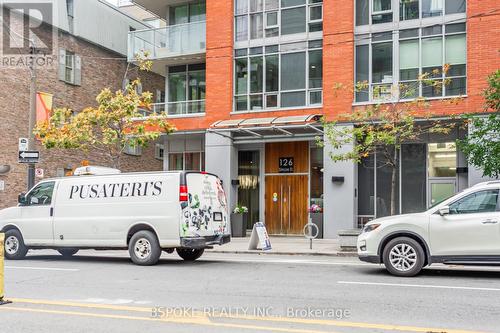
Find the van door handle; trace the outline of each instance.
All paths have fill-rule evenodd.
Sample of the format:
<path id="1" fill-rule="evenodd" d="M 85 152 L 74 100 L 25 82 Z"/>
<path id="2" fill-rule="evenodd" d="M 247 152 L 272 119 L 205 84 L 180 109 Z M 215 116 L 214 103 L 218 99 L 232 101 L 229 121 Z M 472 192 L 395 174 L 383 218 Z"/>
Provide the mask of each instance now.
<path id="1" fill-rule="evenodd" d="M 482 224 L 496 224 L 500 223 L 496 220 L 488 219 L 484 221 L 483 220 Z"/>
<path id="2" fill-rule="evenodd" d="M 54 215 L 54 209 L 52 206 L 50 209 L 50 217 L 53 217 Z"/>

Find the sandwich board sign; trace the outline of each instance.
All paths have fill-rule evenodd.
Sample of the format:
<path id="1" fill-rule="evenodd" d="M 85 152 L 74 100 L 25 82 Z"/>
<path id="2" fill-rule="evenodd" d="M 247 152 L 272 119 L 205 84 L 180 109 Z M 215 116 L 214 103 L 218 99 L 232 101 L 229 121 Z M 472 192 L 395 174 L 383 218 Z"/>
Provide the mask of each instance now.
<path id="1" fill-rule="evenodd" d="M 254 224 L 250 240 L 249 246 L 248 250 L 257 250 L 270 251 L 272 248 L 269 236 L 266 228 L 263 222 L 258 222 Z"/>

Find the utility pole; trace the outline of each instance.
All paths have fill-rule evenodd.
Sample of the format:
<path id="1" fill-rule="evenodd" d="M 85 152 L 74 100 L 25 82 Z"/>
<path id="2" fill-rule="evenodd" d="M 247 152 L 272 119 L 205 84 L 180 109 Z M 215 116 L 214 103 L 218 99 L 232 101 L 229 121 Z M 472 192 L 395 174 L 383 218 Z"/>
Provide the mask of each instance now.
<path id="1" fill-rule="evenodd" d="M 35 138 L 33 132 L 34 127 L 36 122 L 36 96 L 37 92 L 36 83 L 36 52 L 35 43 L 30 39 L 30 60 L 29 67 L 31 76 L 30 79 L 29 113 L 28 132 L 28 150 L 35 150 Z M 28 166 L 28 176 L 27 180 L 28 190 L 34 186 L 35 180 L 35 164 L 30 163 Z"/>

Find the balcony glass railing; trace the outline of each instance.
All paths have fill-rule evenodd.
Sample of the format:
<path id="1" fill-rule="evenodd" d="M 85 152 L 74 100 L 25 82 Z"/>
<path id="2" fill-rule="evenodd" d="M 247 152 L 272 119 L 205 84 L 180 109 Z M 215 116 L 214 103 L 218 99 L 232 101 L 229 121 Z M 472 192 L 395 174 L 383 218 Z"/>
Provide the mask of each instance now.
<path id="1" fill-rule="evenodd" d="M 193 100 L 189 101 L 172 102 L 162 103 L 156 103 L 152 104 L 150 111 L 144 111 L 144 117 L 154 113 L 160 114 L 165 112 L 168 116 L 185 116 L 205 113 L 205 100 Z"/>
<path id="2" fill-rule="evenodd" d="M 128 51 L 128 55 L 129 61 L 132 61 L 136 55 L 146 51 L 150 54 L 149 59 L 157 59 L 173 57 L 192 54 L 205 53 L 206 49 L 206 21 L 168 26 L 166 27 L 140 30 L 129 32 Z"/>

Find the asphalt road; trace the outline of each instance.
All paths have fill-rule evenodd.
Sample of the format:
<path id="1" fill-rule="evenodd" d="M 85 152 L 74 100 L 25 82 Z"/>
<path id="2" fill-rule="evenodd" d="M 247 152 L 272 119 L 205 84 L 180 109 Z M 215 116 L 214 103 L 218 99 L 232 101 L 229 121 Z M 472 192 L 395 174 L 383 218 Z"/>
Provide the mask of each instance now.
<path id="1" fill-rule="evenodd" d="M 406 279 L 389 276 L 380 266 L 360 263 L 356 258 L 298 256 L 207 254 L 195 263 L 182 262 L 175 254 L 165 254 L 157 266 L 141 267 L 131 264 L 125 251 L 111 252 L 82 251 L 72 259 L 64 259 L 54 251 L 33 251 L 24 261 L 6 261 L 6 298 L 12 300 L 12 304 L 0 306 L 0 332 L 86 332 L 122 333 L 127 332 L 298 332 L 500 332 L 500 268 L 471 268 L 438 266 L 424 271 L 419 277 Z"/>

